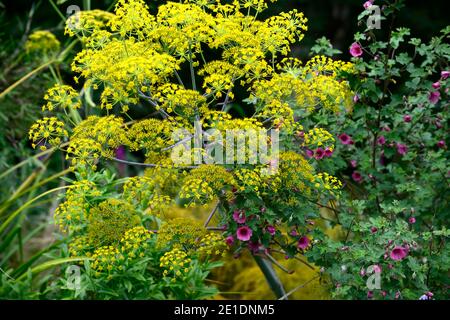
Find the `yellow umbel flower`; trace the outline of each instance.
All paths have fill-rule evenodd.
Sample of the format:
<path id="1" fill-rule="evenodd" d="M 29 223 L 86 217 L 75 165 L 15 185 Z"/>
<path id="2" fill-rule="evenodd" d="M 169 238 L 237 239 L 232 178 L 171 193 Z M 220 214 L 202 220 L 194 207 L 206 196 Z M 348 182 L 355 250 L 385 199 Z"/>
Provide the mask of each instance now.
<path id="1" fill-rule="evenodd" d="M 81 107 L 81 101 L 78 93 L 70 86 L 57 84 L 50 88 L 47 92 L 44 98 L 47 102 L 42 108 L 43 111 L 47 110 L 52 111 L 58 108 L 62 110 L 67 109 L 77 109 Z"/>
<path id="2" fill-rule="evenodd" d="M 55 36 L 55 35 L 48 31 L 44 30 L 39 30 L 41 31 L 36 31 L 31 34 L 25 44 L 25 50 L 29 53 L 36 53 L 46 55 L 53 54 L 60 50 L 60 44 L 59 40 Z"/>
<path id="3" fill-rule="evenodd" d="M 235 182 L 232 174 L 221 166 L 215 165 L 202 165 L 191 171 L 186 177 L 183 182 L 179 196 L 184 199 L 188 199 L 191 201 L 186 205 L 193 206 L 198 203 L 202 204 L 206 204 L 210 202 L 220 195 L 224 195 L 225 191 L 224 188 L 234 185 Z"/>
<path id="4" fill-rule="evenodd" d="M 68 133 L 65 127 L 64 122 L 60 121 L 55 117 L 46 117 L 35 122 L 31 127 L 29 131 L 29 139 L 33 141 L 32 146 L 34 148 L 39 145 L 41 150 L 46 150 L 47 148 L 46 144 L 48 143 L 52 146 L 59 146 L 62 142 L 64 138 L 68 137 Z"/>

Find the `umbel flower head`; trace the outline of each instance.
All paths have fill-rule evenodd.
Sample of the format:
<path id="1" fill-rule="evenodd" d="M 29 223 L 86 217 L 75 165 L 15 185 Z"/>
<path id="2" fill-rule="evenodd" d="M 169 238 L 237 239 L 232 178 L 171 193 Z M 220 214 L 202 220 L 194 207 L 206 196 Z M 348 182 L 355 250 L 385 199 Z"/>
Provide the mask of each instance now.
<path id="1" fill-rule="evenodd" d="M 110 245 L 120 240 L 126 231 L 140 224 L 140 219 L 131 205 L 122 200 L 111 198 L 102 202 L 97 206 L 91 209 L 89 214 L 88 235 L 90 242 L 98 246 L 106 245 Z"/>

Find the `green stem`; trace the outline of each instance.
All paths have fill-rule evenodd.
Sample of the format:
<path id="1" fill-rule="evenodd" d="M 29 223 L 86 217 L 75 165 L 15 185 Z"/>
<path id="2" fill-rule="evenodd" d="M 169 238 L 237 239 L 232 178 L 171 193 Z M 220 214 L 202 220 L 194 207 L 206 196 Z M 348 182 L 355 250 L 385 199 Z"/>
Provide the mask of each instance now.
<path id="1" fill-rule="evenodd" d="M 46 270 L 51 268 L 65 263 L 83 261 L 87 260 L 91 260 L 91 258 L 87 257 L 76 257 L 72 258 L 69 258 L 57 259 L 46 262 L 39 265 L 34 268 L 31 269 L 31 273 L 34 274 L 39 273 Z M 21 276 L 16 279 L 16 281 L 20 281 L 28 275 L 28 273 L 23 273 Z"/>
<path id="2" fill-rule="evenodd" d="M 0 227 L 0 233 L 2 233 L 8 226 L 22 211 L 28 207 L 34 202 L 39 199 L 47 195 L 57 191 L 70 188 L 72 186 L 65 186 L 61 187 L 55 188 L 45 192 L 30 200 L 23 205 L 11 214 L 8 218 Z"/>
<path id="3" fill-rule="evenodd" d="M 0 100 L 6 96 L 6 95 L 12 91 L 18 86 L 24 82 L 28 79 L 42 70 L 48 67 L 56 61 L 54 60 L 52 60 L 38 67 L 30 72 L 3 91 L 0 95 Z"/>

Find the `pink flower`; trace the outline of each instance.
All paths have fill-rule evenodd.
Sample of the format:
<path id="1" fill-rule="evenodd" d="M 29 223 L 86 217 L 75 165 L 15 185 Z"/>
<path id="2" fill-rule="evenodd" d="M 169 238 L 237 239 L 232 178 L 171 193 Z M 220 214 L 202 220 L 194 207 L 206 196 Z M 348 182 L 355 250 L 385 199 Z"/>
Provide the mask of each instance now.
<path id="1" fill-rule="evenodd" d="M 404 115 L 403 120 L 405 120 L 403 121 L 407 123 L 411 122 L 412 118 L 410 115 Z"/>
<path id="2" fill-rule="evenodd" d="M 408 254 L 407 250 L 403 247 L 399 246 L 397 246 L 391 251 L 390 255 L 391 259 L 397 261 L 403 260 L 407 255 Z"/>
<path id="3" fill-rule="evenodd" d="M 363 278 L 366 274 L 366 272 L 364 268 L 363 267 L 360 271 L 360 274 Z"/>
<path id="4" fill-rule="evenodd" d="M 430 103 L 435 104 L 440 100 L 440 93 L 438 92 L 430 92 L 429 95 L 428 100 L 429 98 Z"/>
<path id="5" fill-rule="evenodd" d="M 370 1 L 366 1 L 363 5 L 364 8 L 367 9 L 371 6 L 372 6 L 372 2 Z"/>
<path id="6" fill-rule="evenodd" d="M 259 252 L 260 248 L 261 248 L 261 244 L 258 242 L 250 241 L 252 242 L 249 242 L 248 246 L 249 250 L 253 252 L 254 254 Z"/>
<path id="7" fill-rule="evenodd" d="M 356 93 L 353 97 L 353 102 L 356 103 L 359 101 L 359 97 Z"/>
<path id="8" fill-rule="evenodd" d="M 410 224 L 415 224 L 416 223 L 416 219 L 414 217 L 410 217 L 408 220 Z"/>
<path id="9" fill-rule="evenodd" d="M 404 155 L 408 152 L 408 148 L 405 144 L 397 143 L 397 151 L 400 155 Z"/>
<path id="10" fill-rule="evenodd" d="M 377 144 L 380 145 L 380 146 L 385 144 L 386 140 L 384 136 L 379 136 L 377 139 Z"/>
<path id="11" fill-rule="evenodd" d="M 387 293 L 386 291 L 381 291 L 381 295 L 384 297 L 386 297 Z"/>
<path id="12" fill-rule="evenodd" d="M 368 299 L 372 299 L 373 297 L 373 291 L 368 291 L 367 296 Z"/>
<path id="13" fill-rule="evenodd" d="M 235 210 L 233 214 L 233 218 L 237 223 L 242 224 L 246 222 L 246 218 L 245 214 L 243 210 Z"/>
<path id="14" fill-rule="evenodd" d="M 447 79 L 450 75 L 450 71 L 442 71 L 441 73 L 441 77 L 443 80 Z"/>
<path id="15" fill-rule="evenodd" d="M 350 54 L 354 57 L 358 57 L 362 55 L 363 53 L 361 46 L 357 43 L 355 41 L 350 47 Z"/>
<path id="16" fill-rule="evenodd" d="M 370 229 L 372 234 L 376 233 L 378 230 L 376 227 L 371 227 L 371 229 Z"/>
<path id="17" fill-rule="evenodd" d="M 276 230 L 274 226 L 269 225 L 270 226 L 267 226 L 266 230 L 270 233 L 268 234 L 275 235 Z"/>
<path id="18" fill-rule="evenodd" d="M 362 182 L 363 178 L 361 174 L 357 171 L 354 171 L 352 174 L 352 178 L 354 181 L 359 183 Z"/>
<path id="19" fill-rule="evenodd" d="M 350 164 L 352 168 L 356 168 L 357 166 L 357 161 L 356 160 L 352 160 L 351 159 Z"/>
<path id="20" fill-rule="evenodd" d="M 432 87 L 435 89 L 439 89 L 440 87 L 441 86 L 439 81 L 438 81 L 434 83 L 433 82 Z"/>
<path id="21" fill-rule="evenodd" d="M 306 157 L 308 158 L 312 158 L 314 156 L 314 152 L 312 150 L 308 149 L 306 151 Z"/>
<path id="22" fill-rule="evenodd" d="M 353 142 L 350 136 L 345 133 L 341 133 L 343 134 L 340 134 L 338 138 L 339 138 L 342 144 L 347 145 L 352 144 Z"/>
<path id="23" fill-rule="evenodd" d="M 437 144 L 437 147 L 441 148 L 445 148 L 446 145 L 444 140 L 440 140 Z"/>
<path id="24" fill-rule="evenodd" d="M 315 159 L 319 160 L 323 158 L 325 155 L 325 151 L 321 148 L 320 147 L 316 149 L 315 152 Z"/>
<path id="25" fill-rule="evenodd" d="M 252 230 L 247 226 L 242 226 L 237 229 L 237 233 L 236 234 L 238 239 L 242 241 L 249 241 L 252 235 Z"/>
<path id="26" fill-rule="evenodd" d="M 230 235 L 231 236 L 228 236 L 225 240 L 225 241 L 228 246 L 232 246 L 234 242 L 234 237 Z"/>
<path id="27" fill-rule="evenodd" d="M 327 157 L 331 157 L 333 155 L 333 151 L 329 148 L 326 148 L 325 151 L 325 156 Z"/>
<path id="28" fill-rule="evenodd" d="M 294 229 L 292 231 L 291 229 L 290 235 L 294 237 L 295 237 L 299 235 L 297 231 Z"/>
<path id="29" fill-rule="evenodd" d="M 299 240 L 297 245 L 299 249 L 305 250 L 308 246 L 309 246 L 310 242 L 309 238 L 305 236 L 302 236 Z"/>
<path id="30" fill-rule="evenodd" d="M 374 269 L 373 267 L 374 273 L 381 273 L 382 271 L 382 270 L 381 266 L 378 265 L 374 265 Z"/>

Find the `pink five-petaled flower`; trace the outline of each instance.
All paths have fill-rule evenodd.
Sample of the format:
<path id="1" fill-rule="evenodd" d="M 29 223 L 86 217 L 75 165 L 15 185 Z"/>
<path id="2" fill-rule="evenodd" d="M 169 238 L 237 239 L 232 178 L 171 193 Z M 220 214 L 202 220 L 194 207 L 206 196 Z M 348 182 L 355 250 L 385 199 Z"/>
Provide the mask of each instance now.
<path id="1" fill-rule="evenodd" d="M 304 250 L 309 246 L 310 242 L 309 238 L 306 236 L 302 236 L 298 241 L 298 245 L 297 243 L 298 248 Z"/>
<path id="2" fill-rule="evenodd" d="M 238 228 L 236 234 L 238 239 L 242 241 L 249 241 L 252 235 L 252 230 L 247 226 L 243 226 Z"/>
<path id="3" fill-rule="evenodd" d="M 233 214 L 233 218 L 237 223 L 242 224 L 246 222 L 246 218 L 245 214 L 243 210 L 235 210 Z"/>
<path id="4" fill-rule="evenodd" d="M 234 242 L 234 237 L 230 235 L 231 236 L 228 236 L 225 240 L 225 241 L 228 246 L 232 246 Z"/>
<path id="5" fill-rule="evenodd" d="M 445 148 L 446 145 L 444 140 L 440 140 L 437 144 L 437 147 L 441 148 Z"/>
<path id="6" fill-rule="evenodd" d="M 354 171 L 352 174 L 352 179 L 356 182 L 360 183 L 363 179 L 362 175 L 357 171 Z"/>
<path id="7" fill-rule="evenodd" d="M 403 121 L 407 123 L 411 122 L 412 118 L 411 115 L 404 115 L 403 120 L 405 120 Z"/>
<path id="8" fill-rule="evenodd" d="M 407 255 L 408 254 L 408 250 L 405 248 L 400 246 L 396 246 L 391 252 L 390 255 L 391 259 L 397 261 L 403 260 Z"/>
<path id="9" fill-rule="evenodd" d="M 351 137 L 348 134 L 344 133 L 343 133 L 338 136 L 338 137 L 340 140 L 342 144 L 347 145 L 352 144 L 353 142 Z"/>
<path id="10" fill-rule="evenodd" d="M 430 92 L 429 95 L 428 100 L 429 98 L 430 103 L 435 104 L 440 100 L 440 93 L 436 91 L 434 92 Z"/>
<path id="11" fill-rule="evenodd" d="M 437 81 L 433 83 L 432 86 L 434 89 L 439 89 L 440 87 L 441 86 L 439 81 Z"/>
<path id="12" fill-rule="evenodd" d="M 442 71 L 441 73 L 441 77 L 443 80 L 447 79 L 450 75 L 450 71 Z"/>
<path id="13" fill-rule="evenodd" d="M 410 217 L 408 221 L 409 221 L 410 224 L 415 224 L 416 222 L 416 218 L 414 217 Z"/>
<path id="14" fill-rule="evenodd" d="M 397 151 L 400 155 L 404 155 L 408 152 L 408 148 L 405 144 L 397 143 L 396 148 L 397 146 Z"/>
<path id="15" fill-rule="evenodd" d="M 370 1 L 366 1 L 363 5 L 364 8 L 367 9 L 372 6 L 373 3 Z"/>
<path id="16" fill-rule="evenodd" d="M 354 57 L 358 57 L 362 55 L 363 53 L 361 46 L 357 43 L 355 41 L 350 47 L 350 54 Z"/>
<path id="17" fill-rule="evenodd" d="M 377 139 L 377 144 L 381 146 L 382 144 L 383 146 L 386 142 L 386 140 L 384 136 L 379 136 Z"/>
<path id="18" fill-rule="evenodd" d="M 325 155 L 325 151 L 321 148 L 320 147 L 316 149 L 314 155 L 315 159 L 319 160 L 323 159 L 323 158 Z"/>
<path id="19" fill-rule="evenodd" d="M 269 225 L 266 229 L 268 233 L 272 235 L 272 236 L 275 235 L 276 230 L 274 226 Z"/>

